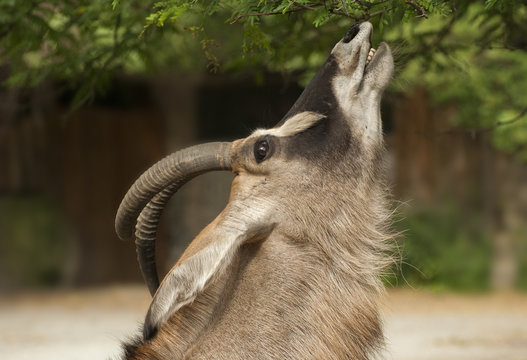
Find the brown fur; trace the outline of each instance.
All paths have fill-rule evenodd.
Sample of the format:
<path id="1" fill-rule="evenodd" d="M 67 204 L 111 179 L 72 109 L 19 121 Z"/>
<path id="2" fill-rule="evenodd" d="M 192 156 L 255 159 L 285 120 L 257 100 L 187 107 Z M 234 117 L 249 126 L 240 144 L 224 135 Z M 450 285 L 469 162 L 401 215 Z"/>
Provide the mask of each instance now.
<path id="1" fill-rule="evenodd" d="M 179 308 L 158 330 L 153 339 L 137 341 L 124 349 L 126 359 L 352 359 L 363 360 L 376 355 L 383 346 L 382 326 L 377 308 L 377 299 L 383 287 L 378 277 L 390 262 L 390 238 L 386 229 L 389 223 L 380 160 L 383 149 L 381 137 L 370 127 L 379 126 L 378 103 L 366 103 L 366 101 L 355 104 L 347 100 L 354 110 L 349 114 L 337 105 L 331 113 L 326 114 L 314 125 L 296 134 L 280 137 L 260 130 L 247 138 L 234 142 L 232 152 L 233 170 L 237 175 L 233 183 L 229 205 L 191 244 L 173 270 L 210 246 L 227 230 L 235 228 L 237 220 L 243 223 L 267 223 L 273 225 L 248 237 L 234 255 L 197 296 L 192 303 Z M 270 158 L 260 163 L 254 161 L 253 146 L 261 136 L 268 136 L 274 152 Z M 364 106 L 365 122 L 357 125 L 358 106 Z M 367 82 L 356 91 L 382 91 L 387 84 L 370 90 Z M 357 45 L 345 43 L 339 46 L 348 48 Z M 338 44 L 334 52 L 343 57 Z M 346 88 L 340 86 L 337 92 L 346 93 Z M 358 35 L 367 37 L 367 28 Z M 358 66 L 356 61 L 351 66 Z"/>
<path id="2" fill-rule="evenodd" d="M 366 182 L 374 185 L 357 192 L 349 192 L 348 169 L 339 169 L 341 182 L 335 183 L 333 173 L 330 187 L 322 184 L 306 184 L 292 191 L 304 194 L 299 202 L 293 201 L 295 224 L 306 224 L 305 228 L 285 227 L 278 229 L 264 241 L 244 245 L 229 269 L 196 298 L 192 306 L 185 306 L 170 319 L 153 339 L 135 349 L 130 359 L 209 359 L 213 353 L 215 359 L 251 359 L 254 353 L 261 359 L 366 359 L 382 346 L 382 332 L 376 300 L 382 287 L 377 277 L 390 260 L 386 255 L 389 245 L 384 230 L 389 216 L 384 211 L 382 183 L 379 183 L 380 170 L 365 173 L 357 182 Z M 332 205 L 331 212 L 322 217 L 314 205 L 321 199 Z M 230 350 L 236 348 L 236 356 Z M 313 205 L 307 207 L 304 201 Z"/>

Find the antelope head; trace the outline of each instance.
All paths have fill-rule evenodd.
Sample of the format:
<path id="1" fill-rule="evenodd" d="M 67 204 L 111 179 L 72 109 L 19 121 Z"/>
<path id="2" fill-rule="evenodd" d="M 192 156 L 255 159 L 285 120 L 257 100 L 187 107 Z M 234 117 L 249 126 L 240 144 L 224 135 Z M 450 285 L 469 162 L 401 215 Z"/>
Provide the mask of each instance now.
<path id="1" fill-rule="evenodd" d="M 381 253 L 385 247 L 385 238 L 381 231 L 386 218 L 383 208 L 383 189 L 380 181 L 379 158 L 383 148 L 380 109 L 381 95 L 392 77 L 393 61 L 389 47 L 381 42 L 376 52 L 371 45 L 372 26 L 369 22 L 351 27 L 333 49 L 328 59 L 284 118 L 274 128 L 257 130 L 247 137 L 228 143 L 208 143 L 181 150 L 158 162 L 138 179 L 123 199 L 116 218 L 116 232 L 122 240 L 135 238 L 140 266 L 153 299 L 145 321 L 142 342 L 153 341 L 162 327 L 185 308 L 191 309 L 202 295 L 213 286 L 220 287 L 215 296 L 223 302 L 221 309 L 226 315 L 231 307 L 242 313 L 253 306 L 243 305 L 243 297 L 262 297 L 260 303 L 274 303 L 288 296 L 293 299 L 300 294 L 287 293 L 285 284 L 295 280 L 316 293 L 315 279 L 324 282 L 324 296 L 346 303 L 360 289 L 364 292 L 375 292 L 380 286 L 377 274 L 387 262 Z M 175 265 L 159 284 L 155 266 L 154 245 L 159 217 L 168 199 L 185 183 L 197 175 L 214 170 L 229 170 L 235 174 L 228 203 L 223 211 L 192 242 Z M 224 274 L 234 277 L 228 290 L 241 299 L 228 302 L 229 297 L 217 282 Z M 268 250 L 265 263 L 256 259 L 263 250 L 243 252 L 244 248 L 256 244 Z M 280 279 L 262 279 L 254 274 L 272 272 Z M 374 323 L 371 332 L 379 339 L 379 324 Z M 214 309 L 202 316 L 214 317 Z M 240 260 L 249 265 L 240 267 Z"/>

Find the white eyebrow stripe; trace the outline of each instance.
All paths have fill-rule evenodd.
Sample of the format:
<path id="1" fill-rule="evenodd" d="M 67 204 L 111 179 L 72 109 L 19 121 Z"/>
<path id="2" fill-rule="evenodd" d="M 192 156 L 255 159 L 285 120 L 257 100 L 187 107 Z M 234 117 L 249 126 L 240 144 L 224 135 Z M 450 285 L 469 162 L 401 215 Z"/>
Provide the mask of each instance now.
<path id="1" fill-rule="evenodd" d="M 318 113 L 314 112 L 305 111 L 297 114 L 288 119 L 283 125 L 277 128 L 267 129 L 258 129 L 253 132 L 251 136 L 256 136 L 271 135 L 281 137 L 291 136 L 306 130 L 312 126 L 317 122 L 322 119 L 326 118 L 326 116 Z"/>

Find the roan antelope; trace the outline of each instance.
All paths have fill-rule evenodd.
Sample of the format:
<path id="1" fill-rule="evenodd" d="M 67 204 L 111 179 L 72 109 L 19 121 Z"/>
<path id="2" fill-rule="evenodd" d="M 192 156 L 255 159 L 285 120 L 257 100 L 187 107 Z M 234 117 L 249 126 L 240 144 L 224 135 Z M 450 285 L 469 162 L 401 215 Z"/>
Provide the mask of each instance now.
<path id="1" fill-rule="evenodd" d="M 142 175 L 124 197 L 116 218 L 116 231 L 121 239 L 135 239 L 141 269 L 153 298 L 143 327 L 143 336 L 125 347 L 124 359 L 366 359 L 377 355 L 383 344 L 382 328 L 377 307 L 377 299 L 382 287 L 379 274 L 389 263 L 390 237 L 385 233 L 389 218 L 384 196 L 385 191 L 380 163 L 383 147 L 380 113 L 380 98 L 393 74 L 393 59 L 389 47 L 382 42 L 376 52 L 371 46 L 372 25 L 366 22 L 350 28 L 291 109 L 274 128 L 257 130 L 247 137 L 228 143 L 208 143 L 181 150 L 161 160 Z M 193 177 L 211 170 L 229 170 L 235 173 L 229 201 L 224 210 L 192 242 L 159 286 L 154 253 L 156 230 L 161 212 L 172 194 Z"/>

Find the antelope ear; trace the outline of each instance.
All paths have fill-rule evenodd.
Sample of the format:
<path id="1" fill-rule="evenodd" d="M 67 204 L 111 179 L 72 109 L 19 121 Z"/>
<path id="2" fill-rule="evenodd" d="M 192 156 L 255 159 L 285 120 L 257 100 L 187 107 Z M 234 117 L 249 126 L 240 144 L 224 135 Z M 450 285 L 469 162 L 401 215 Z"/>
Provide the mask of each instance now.
<path id="1" fill-rule="evenodd" d="M 266 238 L 274 228 L 274 224 L 269 222 L 269 217 L 262 212 L 231 202 L 225 210 L 195 238 L 186 250 L 178 262 L 165 277 L 154 296 L 145 320 L 143 335 L 145 340 L 152 338 L 160 326 L 165 322 L 182 307 L 189 304 L 216 278 L 226 269 L 231 262 L 236 252 L 245 241 L 257 238 Z"/>

